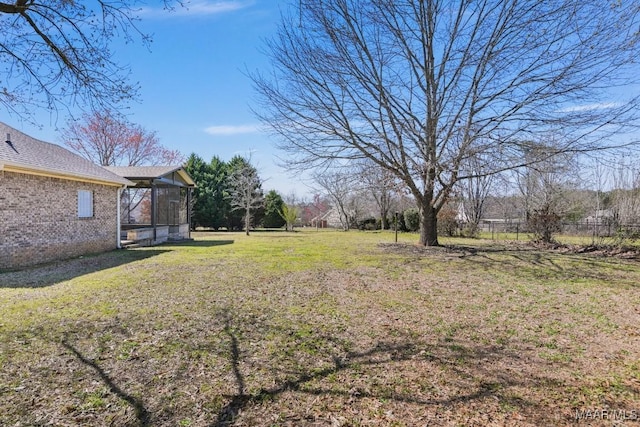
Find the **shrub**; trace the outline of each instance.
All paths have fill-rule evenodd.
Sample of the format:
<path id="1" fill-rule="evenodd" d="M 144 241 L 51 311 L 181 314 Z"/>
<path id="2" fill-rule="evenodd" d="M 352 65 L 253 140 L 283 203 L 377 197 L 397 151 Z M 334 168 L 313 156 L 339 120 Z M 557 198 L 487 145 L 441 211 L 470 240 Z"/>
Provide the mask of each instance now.
<path id="1" fill-rule="evenodd" d="M 385 229 L 390 230 L 394 229 L 394 218 L 393 216 L 391 217 L 386 217 L 385 220 L 385 225 L 386 225 Z M 382 229 L 382 219 L 377 217 L 376 222 L 376 229 Z"/>
<path id="2" fill-rule="evenodd" d="M 403 213 L 404 221 L 404 225 L 407 231 L 411 232 L 415 232 L 419 230 L 420 224 L 420 220 L 418 210 L 414 208 L 408 209 Z"/>
<path id="3" fill-rule="evenodd" d="M 456 236 L 458 229 L 458 224 L 456 218 L 457 213 L 456 210 L 448 206 L 444 206 L 440 211 L 438 215 L 437 229 L 439 234 L 450 236 Z"/>
<path id="4" fill-rule="evenodd" d="M 553 243 L 554 241 L 553 234 L 563 231 L 562 230 L 561 216 L 555 213 L 549 205 L 545 205 L 541 209 L 535 210 L 533 212 L 529 217 L 527 224 L 530 231 L 533 235 L 535 241 L 546 243 Z"/>
<path id="5" fill-rule="evenodd" d="M 479 236 L 480 229 L 478 225 L 472 222 L 467 222 L 469 223 L 464 224 L 464 226 L 460 232 L 461 236 L 465 237 L 476 238 Z"/>
<path id="6" fill-rule="evenodd" d="M 398 216 L 397 217 L 398 224 L 397 226 L 399 231 L 406 232 L 408 231 L 404 219 L 404 212 L 399 212 Z M 395 227 L 395 226 L 394 222 L 396 217 L 394 215 L 394 218 L 391 223 L 391 228 Z"/>
<path id="7" fill-rule="evenodd" d="M 373 217 L 369 217 L 359 221 L 358 220 L 357 227 L 360 230 L 375 230 L 379 228 L 379 221 L 378 221 Z"/>

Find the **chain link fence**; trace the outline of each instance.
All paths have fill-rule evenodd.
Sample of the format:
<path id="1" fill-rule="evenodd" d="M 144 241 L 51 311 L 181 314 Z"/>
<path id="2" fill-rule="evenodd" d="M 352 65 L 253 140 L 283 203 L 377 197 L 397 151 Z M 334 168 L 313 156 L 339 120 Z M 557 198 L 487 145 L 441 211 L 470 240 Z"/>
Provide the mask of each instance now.
<path id="1" fill-rule="evenodd" d="M 636 240 L 640 238 L 640 223 L 635 223 L 623 224 L 612 221 L 608 222 L 582 221 L 576 221 L 574 222 L 562 222 L 562 228 L 561 235 L 580 236 L 599 238 L 615 238 Z M 514 220 L 482 220 L 479 225 L 480 232 L 491 234 L 491 238 L 500 238 L 500 235 L 507 235 L 517 240 L 522 236 L 530 234 L 526 221 Z"/>

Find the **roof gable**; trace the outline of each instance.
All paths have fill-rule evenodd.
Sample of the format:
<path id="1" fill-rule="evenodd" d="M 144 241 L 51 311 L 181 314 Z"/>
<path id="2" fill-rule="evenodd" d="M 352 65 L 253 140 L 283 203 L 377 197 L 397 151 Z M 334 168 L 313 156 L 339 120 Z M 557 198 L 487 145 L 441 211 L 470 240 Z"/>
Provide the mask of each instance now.
<path id="1" fill-rule="evenodd" d="M 132 181 L 157 181 L 172 185 L 187 187 L 194 187 L 195 183 L 184 167 L 180 166 L 133 166 L 129 167 L 107 167 L 108 170 L 120 176 Z"/>
<path id="2" fill-rule="evenodd" d="M 97 182 L 112 185 L 130 185 L 131 182 L 58 145 L 38 140 L 27 135 L 20 131 L 0 122 L 0 170 L 5 170 L 31 174 L 43 174 L 63 178 L 82 181 Z"/>

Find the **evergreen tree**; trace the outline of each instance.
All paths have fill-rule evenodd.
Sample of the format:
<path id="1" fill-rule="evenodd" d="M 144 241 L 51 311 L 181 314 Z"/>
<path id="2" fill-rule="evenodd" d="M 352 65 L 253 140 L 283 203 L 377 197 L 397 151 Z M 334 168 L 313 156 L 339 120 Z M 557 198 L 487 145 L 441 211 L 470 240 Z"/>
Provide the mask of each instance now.
<path id="1" fill-rule="evenodd" d="M 227 180 L 229 171 L 229 165 L 214 155 L 209 165 L 211 174 L 211 178 L 209 182 L 213 206 L 210 212 L 211 218 L 210 217 L 211 226 L 217 230 L 218 228 L 228 226 L 228 218 L 231 211 L 230 196 Z"/>
<path id="2" fill-rule="evenodd" d="M 192 203 L 192 227 L 211 227 L 211 212 L 213 209 L 213 200 L 211 180 L 212 176 L 210 166 L 200 157 L 193 152 L 188 158 L 185 164 L 185 169 L 193 179 L 196 184 L 193 194 Z"/>
<path id="3" fill-rule="evenodd" d="M 263 226 L 266 228 L 279 228 L 285 225 L 285 221 L 280 212 L 283 210 L 284 202 L 282 198 L 275 190 L 271 190 L 265 197 L 265 204 L 264 202 L 265 209 L 263 221 Z"/>

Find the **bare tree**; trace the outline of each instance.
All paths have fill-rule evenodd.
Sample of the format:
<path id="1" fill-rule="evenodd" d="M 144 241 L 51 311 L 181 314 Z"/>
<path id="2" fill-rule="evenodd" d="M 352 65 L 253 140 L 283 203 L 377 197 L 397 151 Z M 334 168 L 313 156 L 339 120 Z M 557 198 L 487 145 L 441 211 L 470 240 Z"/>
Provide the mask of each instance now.
<path id="1" fill-rule="evenodd" d="M 297 206 L 300 202 L 300 201 L 295 191 L 292 190 L 287 194 L 283 197 L 285 203 L 290 206 Z"/>
<path id="2" fill-rule="evenodd" d="M 463 200 L 462 204 L 466 218 L 468 230 L 471 235 L 477 235 L 480 222 L 484 214 L 485 207 L 485 203 L 490 193 L 496 175 L 487 172 L 487 164 L 478 156 L 470 158 L 463 162 L 462 169 L 464 175 L 469 178 L 459 181 L 461 194 Z"/>
<path id="3" fill-rule="evenodd" d="M 255 167 L 251 165 L 249 160 L 240 158 L 236 158 L 231 160 L 236 165 L 231 172 L 227 179 L 227 183 L 229 187 L 231 205 L 233 210 L 241 210 L 243 213 L 243 219 L 246 236 L 250 235 L 250 229 L 252 225 L 254 215 L 256 210 L 263 205 L 264 199 L 262 188 L 262 182 Z"/>
<path id="4" fill-rule="evenodd" d="M 365 160 L 360 163 L 358 168 L 359 170 L 357 174 L 362 181 L 362 185 L 369 193 L 374 200 L 381 220 L 381 227 L 383 230 L 389 228 L 388 220 L 394 199 L 394 197 L 398 191 L 398 185 L 396 176 L 387 169 L 380 166 L 369 160 Z"/>
<path id="5" fill-rule="evenodd" d="M 168 149 L 161 145 L 155 132 L 147 131 L 143 127 L 127 122 L 118 115 L 109 111 L 85 114 L 80 121 L 70 120 L 66 129 L 62 130 L 61 137 L 65 144 L 72 150 L 91 161 L 102 166 L 132 166 L 165 164 L 166 165 L 175 165 L 183 163 L 184 158 L 179 151 Z"/>
<path id="6" fill-rule="evenodd" d="M 284 16 L 277 35 L 267 43 L 266 51 L 273 64 L 273 74 L 254 73 L 253 79 L 264 108 L 256 114 L 281 137 L 280 148 L 287 151 L 290 168 L 329 164 L 335 161 L 368 158 L 400 179 L 416 200 L 420 216 L 420 244 L 437 245 L 437 213 L 446 204 L 457 181 L 464 178 L 460 168 L 467 159 L 483 155 L 485 175 L 524 166 L 523 151 L 544 142 L 540 135 L 556 134 L 562 142 L 550 156 L 566 152 L 581 152 L 623 144 L 611 136 L 638 124 L 640 98 L 635 90 L 614 99 L 610 90 L 640 81 L 640 75 L 633 68 L 640 47 L 638 27 L 640 4 L 627 0 L 605 5 L 600 0 L 568 1 L 431 0 L 299 0 L 291 14 Z"/>
<path id="7" fill-rule="evenodd" d="M 585 171 L 585 175 L 583 179 L 594 190 L 587 204 L 592 214 L 592 245 L 601 244 L 604 240 L 601 231 L 603 226 L 609 225 L 612 218 L 611 211 L 607 209 L 605 188 L 614 184 L 606 181 L 613 175 L 613 171 L 609 163 L 611 159 L 602 158 L 598 155 L 588 163 L 583 165 L 583 171 Z"/>
<path id="8" fill-rule="evenodd" d="M 312 175 L 313 179 L 317 184 L 329 197 L 333 203 L 334 207 L 338 213 L 340 221 L 343 231 L 349 231 L 349 216 L 348 207 L 349 197 L 352 193 L 354 188 L 354 183 L 352 175 L 347 172 L 335 170 L 328 170 L 323 172 L 317 172 Z"/>
<path id="9" fill-rule="evenodd" d="M 98 110 L 112 107 L 137 95 L 138 86 L 131 81 L 128 68 L 116 63 L 110 45 L 114 39 L 119 38 L 129 41 L 137 37 L 145 44 L 151 40 L 136 28 L 139 9 L 139 0 L 111 0 L 87 3 L 78 1 L 56 0 L 41 2 L 30 0 L 17 0 L 10 3 L 0 3 L 0 14 L 3 24 L 3 30 L 0 36 L 0 60 L 4 66 L 0 69 L 0 78 L 3 88 L 0 92 L 0 102 L 6 110 L 28 118 L 34 106 L 54 111 L 63 106 L 83 105 Z"/>
<path id="10" fill-rule="evenodd" d="M 523 197 L 525 213 L 528 227 L 536 239 L 548 244 L 553 241 L 553 235 L 562 230 L 562 220 L 568 211 L 572 208 L 571 204 L 572 200 L 569 196 L 569 192 L 577 188 L 576 178 L 578 169 L 575 157 L 566 152 L 563 156 L 548 157 L 545 152 L 538 151 L 528 153 L 527 157 L 531 159 L 529 165 L 516 172 L 518 187 Z"/>
<path id="11" fill-rule="evenodd" d="M 613 180 L 614 191 L 612 197 L 614 216 L 617 223 L 624 226 L 631 224 L 636 224 L 640 222 L 640 168 L 638 165 L 636 156 L 623 156 L 617 160 L 614 167 Z"/>
<path id="12" fill-rule="evenodd" d="M 373 205 L 374 202 L 371 197 L 371 193 L 360 185 L 353 187 L 353 189 L 347 197 L 345 205 L 345 211 L 347 214 L 349 228 L 358 228 L 365 227 L 364 220 L 375 218 L 373 214 L 376 211 Z"/>

